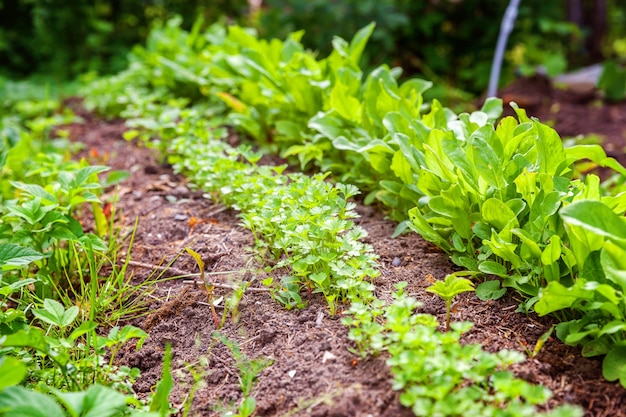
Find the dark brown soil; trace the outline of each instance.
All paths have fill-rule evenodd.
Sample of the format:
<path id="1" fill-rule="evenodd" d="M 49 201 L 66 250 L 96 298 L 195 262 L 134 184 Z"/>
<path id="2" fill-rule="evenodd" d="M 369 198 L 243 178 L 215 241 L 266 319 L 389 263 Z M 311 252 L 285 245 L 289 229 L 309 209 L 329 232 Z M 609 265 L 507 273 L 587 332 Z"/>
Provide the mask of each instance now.
<path id="1" fill-rule="evenodd" d="M 104 200 L 116 203 L 118 224 L 129 231 L 138 218 L 137 232 L 132 252 L 135 279 L 140 280 L 160 271 L 156 266 L 175 260 L 164 276 L 173 276 L 198 272 L 198 267 L 188 254 L 181 254 L 187 246 L 201 254 L 211 279 L 220 284 L 244 280 L 251 281 L 251 289 L 242 297 L 237 320 L 228 317 L 220 332 L 237 343 L 248 358 L 270 358 L 274 363 L 261 372 L 252 393 L 257 402 L 256 416 L 411 416 L 411 411 L 400 406 L 383 356 L 363 361 L 348 351 L 347 330 L 337 318 L 330 317 L 324 300 L 314 295 L 306 309 L 287 311 L 273 300 L 259 282 L 266 276 L 260 263 L 247 248 L 253 244 L 251 233 L 239 225 L 238 214 L 217 204 L 188 188 L 185 179 L 160 164 L 149 149 L 122 140 L 123 121 L 102 121 L 85 114 L 86 123 L 70 125 L 71 139 L 87 144 L 83 155 L 94 163 L 105 163 L 114 168 L 130 170 L 132 176 L 115 189 L 108 190 Z M 200 383 L 193 399 L 190 416 L 217 416 L 237 405 L 242 396 L 234 358 L 226 346 L 211 336 L 216 329 L 205 289 L 181 278 L 161 283 L 155 293 L 149 314 L 133 321 L 151 334 L 140 352 L 129 348 L 119 354 L 119 363 L 138 367 L 143 374 L 133 387 L 140 397 L 148 398 L 160 376 L 164 349 L 168 342 L 173 345 L 175 386 L 171 401 L 178 408 L 187 402 L 194 382 L 190 368 Z M 578 404 L 584 408 L 587 416 L 626 416 L 626 392 L 619 384 L 606 382 L 601 375 L 601 360 L 583 358 L 578 349 L 566 346 L 556 339 L 550 339 L 538 355 L 513 368 L 520 377 L 546 386 L 555 392 L 549 407 L 564 403 Z M 376 281 L 377 297 L 388 298 L 398 281 L 407 281 L 409 293 L 424 303 L 422 311 L 443 317 L 444 303 L 425 290 L 427 274 L 442 279 L 454 267 L 437 248 L 413 234 L 392 239 L 394 224 L 369 207 L 359 206 L 359 224 L 369 232 L 367 239 L 379 256 L 381 275 Z M 551 319 L 515 313 L 518 303 L 511 295 L 499 301 L 483 302 L 466 293 L 457 305 L 453 320 L 471 320 L 476 326 L 465 336 L 466 342 L 478 342 L 488 350 L 531 348 L 552 323 Z M 576 104 L 561 100 L 561 92 L 554 91 L 550 101 L 537 106 L 536 114 L 545 117 L 546 108 L 559 103 L 560 112 L 550 113 L 565 135 L 590 131 L 592 121 L 602 120 L 596 131 L 607 136 L 615 145 L 614 152 L 621 153 L 624 138 L 619 133 L 626 127 L 624 106 L 612 106 L 602 110 L 610 116 L 589 116 L 590 103 Z M 228 289 L 215 288 L 214 299 L 228 295 Z M 588 125 L 580 121 L 579 106 L 584 106 Z M 567 123 L 575 123 L 583 130 L 575 130 Z M 607 120 L 617 121 L 611 129 L 607 125 Z M 221 319 L 223 302 L 216 309 Z"/>

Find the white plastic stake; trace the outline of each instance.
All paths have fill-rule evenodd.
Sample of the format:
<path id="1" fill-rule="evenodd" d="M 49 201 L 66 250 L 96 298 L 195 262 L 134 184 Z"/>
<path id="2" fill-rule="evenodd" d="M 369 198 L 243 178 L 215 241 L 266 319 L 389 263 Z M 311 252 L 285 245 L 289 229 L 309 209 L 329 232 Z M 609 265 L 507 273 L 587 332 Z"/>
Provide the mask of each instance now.
<path id="1" fill-rule="evenodd" d="M 515 20 L 517 16 L 520 0 L 510 0 L 502 20 L 498 39 L 492 64 L 492 66 L 487 93 L 487 98 L 492 97 L 496 97 L 503 57 L 507 42 L 514 25 Z"/>

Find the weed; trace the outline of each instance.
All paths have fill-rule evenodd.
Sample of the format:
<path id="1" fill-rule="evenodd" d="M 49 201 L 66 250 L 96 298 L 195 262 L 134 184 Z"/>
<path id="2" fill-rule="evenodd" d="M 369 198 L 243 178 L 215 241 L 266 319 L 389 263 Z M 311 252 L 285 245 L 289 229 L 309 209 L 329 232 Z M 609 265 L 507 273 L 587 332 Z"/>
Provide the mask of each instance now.
<path id="1" fill-rule="evenodd" d="M 235 417 L 248 417 L 253 415 L 256 405 L 256 401 L 251 395 L 252 389 L 257 377 L 262 371 L 273 363 L 273 360 L 265 358 L 250 359 L 242 352 L 237 344 L 227 338 L 222 334 L 218 332 L 213 332 L 212 336 L 228 347 L 234 357 L 237 368 L 239 372 L 239 376 L 240 386 L 243 394 L 243 398 L 238 409 L 238 414 L 227 413 L 226 415 Z"/>

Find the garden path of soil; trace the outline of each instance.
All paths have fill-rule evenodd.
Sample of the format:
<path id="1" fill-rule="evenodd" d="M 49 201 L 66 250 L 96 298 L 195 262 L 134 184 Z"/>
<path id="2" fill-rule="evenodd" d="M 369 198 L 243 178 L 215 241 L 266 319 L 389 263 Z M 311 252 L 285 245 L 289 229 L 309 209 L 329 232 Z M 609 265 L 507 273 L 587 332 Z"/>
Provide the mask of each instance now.
<path id="1" fill-rule="evenodd" d="M 261 372 L 252 393 L 257 402 L 256 416 L 317 416 L 400 417 L 413 414 L 399 404 L 398 395 L 393 391 L 384 355 L 363 361 L 348 351 L 347 331 L 338 318 L 330 318 L 324 299 L 314 295 L 306 309 L 287 311 L 274 301 L 266 291 L 247 291 L 241 300 L 238 321 L 228 319 L 220 332 L 238 344 L 249 358 L 272 358 L 273 364 Z M 71 139 L 86 144 L 81 155 L 92 162 L 130 171 L 132 175 L 115 189 L 108 190 L 103 199 L 110 202 L 117 198 L 118 224 L 128 232 L 139 219 L 131 258 L 136 263 L 150 265 L 168 264 L 188 246 L 201 254 L 206 264 L 207 273 L 227 273 L 211 276 L 218 284 L 244 279 L 252 281 L 251 288 L 260 289 L 264 274 L 258 262 L 247 248 L 253 244 L 252 235 L 241 226 L 236 212 L 218 205 L 189 188 L 185 180 L 160 163 L 149 149 L 122 139 L 123 121 L 104 121 L 82 112 L 85 123 L 69 125 Z M 186 367 L 191 366 L 202 378 L 190 415 L 197 416 L 218 416 L 240 402 L 241 394 L 237 368 L 228 347 L 212 338 L 215 327 L 204 290 L 179 279 L 161 283 L 155 291 L 149 314 L 132 321 L 150 334 L 140 352 L 128 347 L 118 354 L 118 363 L 140 368 L 142 375 L 133 387 L 140 397 L 148 398 L 160 376 L 165 344 L 172 343 L 175 386 L 170 400 L 177 407 L 186 401 L 194 381 Z M 426 277 L 430 274 L 439 279 L 455 270 L 444 254 L 414 233 L 392 239 L 394 224 L 372 208 L 359 205 L 357 222 L 369 232 L 367 239 L 379 256 L 381 275 L 375 282 L 378 298 L 389 299 L 396 282 L 408 281 L 407 292 L 423 303 L 420 311 L 437 315 L 442 321 L 445 308 L 443 302 L 424 290 L 429 284 Z M 514 370 L 518 376 L 546 386 L 554 392 L 549 408 L 565 402 L 582 405 L 586 416 L 626 416 L 626 392 L 619 384 L 606 382 L 602 377 L 600 359 L 582 358 L 578 349 L 566 346 L 556 339 L 550 339 L 536 357 L 516 366 Z M 464 294 L 457 305 L 453 320 L 471 320 L 476 325 L 465 337 L 465 342 L 480 343 L 488 350 L 533 348 L 538 339 L 554 323 L 551 319 L 515 313 L 518 303 L 511 295 L 497 301 L 481 302 L 472 294 Z M 198 272 L 196 264 L 189 255 L 183 253 L 163 276 Z M 133 271 L 136 282 L 147 278 L 155 270 L 136 266 Z M 214 297 L 227 296 L 229 291 L 217 288 Z M 623 106 L 619 111 L 623 122 Z"/>

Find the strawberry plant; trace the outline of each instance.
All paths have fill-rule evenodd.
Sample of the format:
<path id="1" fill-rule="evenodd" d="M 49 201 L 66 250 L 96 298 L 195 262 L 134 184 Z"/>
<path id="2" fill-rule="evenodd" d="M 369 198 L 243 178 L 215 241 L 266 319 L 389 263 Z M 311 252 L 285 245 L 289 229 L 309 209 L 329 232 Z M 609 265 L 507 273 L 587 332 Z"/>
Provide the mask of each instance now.
<path id="1" fill-rule="evenodd" d="M 138 369 L 114 365 L 118 351 L 131 340 L 140 348 L 147 334 L 132 326 L 110 328 L 108 334 L 100 327 L 104 323 L 115 322 L 146 307 L 134 299 L 138 291 L 146 294 L 146 289 L 132 286 L 126 274 L 128 258 L 117 265 L 118 235 L 103 214 L 99 198 L 103 186 L 98 177 L 109 168 L 69 160 L 71 148 L 62 130 L 52 130 L 56 124 L 73 120 L 72 114 L 35 117 L 39 111 L 49 112 L 49 102 L 17 102 L 9 107 L 10 115 L 0 118 L 0 265 L 0 380 L 0 415 L 52 415 L 59 416 L 93 413 L 101 415 L 126 415 L 135 411 L 129 405 L 143 407 L 133 396 L 132 385 L 139 375 Z M 77 218 L 88 208 L 94 213 L 96 234 L 85 233 Z M 115 173 L 110 182 L 124 178 L 124 173 Z M 99 276 L 105 264 L 110 276 Z M 111 240 L 105 244 L 105 236 Z"/>

